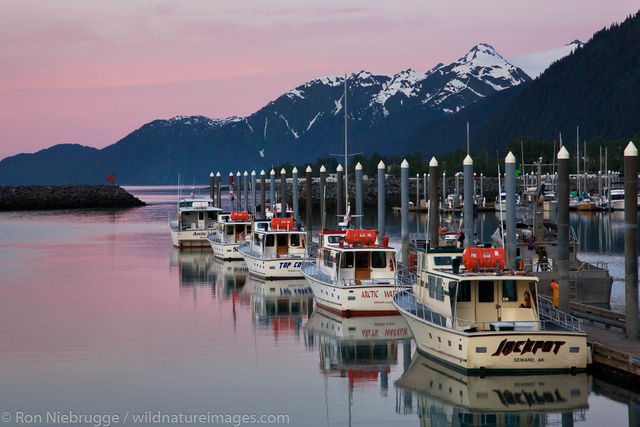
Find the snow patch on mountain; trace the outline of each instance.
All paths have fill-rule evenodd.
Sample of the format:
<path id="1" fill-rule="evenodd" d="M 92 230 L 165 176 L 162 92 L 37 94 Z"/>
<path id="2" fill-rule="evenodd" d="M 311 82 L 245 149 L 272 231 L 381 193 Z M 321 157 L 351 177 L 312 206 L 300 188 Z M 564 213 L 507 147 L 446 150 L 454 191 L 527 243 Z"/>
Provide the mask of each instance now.
<path id="1" fill-rule="evenodd" d="M 383 85 L 383 89 L 373 98 L 372 103 L 375 102 L 384 105 L 388 99 L 399 93 L 403 94 L 407 98 L 418 95 L 418 89 L 415 85 L 428 77 L 424 74 L 419 73 L 411 69 L 407 69 L 391 77 L 390 81 Z"/>
<path id="2" fill-rule="evenodd" d="M 574 52 L 577 48 L 583 46 L 582 42 L 578 40 L 574 40 L 574 41 L 563 46 L 543 51 L 512 57 L 508 59 L 510 63 L 520 68 L 533 79 L 537 78 L 541 74 L 554 62 Z"/>
<path id="3" fill-rule="evenodd" d="M 233 116 L 223 119 L 213 119 L 203 116 L 187 116 L 179 115 L 166 120 L 159 120 L 155 123 L 160 126 L 170 126 L 178 124 L 183 125 L 192 125 L 203 124 L 213 128 L 221 127 L 227 124 L 241 121 L 246 119 L 243 117 Z"/>
<path id="4" fill-rule="evenodd" d="M 281 114 L 279 114 L 279 116 L 284 122 L 286 126 L 292 134 L 296 140 L 299 136 L 297 132 L 296 132 L 290 127 L 287 119 Z"/>
<path id="5" fill-rule="evenodd" d="M 304 99 L 305 99 L 304 92 L 301 90 L 297 88 L 295 88 L 285 94 L 287 96 L 291 99 L 297 98 Z"/>
<path id="6" fill-rule="evenodd" d="M 338 100 L 334 100 L 335 107 L 333 111 L 332 112 L 333 115 L 336 115 L 341 111 L 342 107 L 342 102 L 343 96 L 341 96 Z"/>
<path id="7" fill-rule="evenodd" d="M 308 132 L 313 125 L 317 119 L 322 113 L 323 112 L 318 112 L 314 117 L 309 123 L 306 129 Z"/>

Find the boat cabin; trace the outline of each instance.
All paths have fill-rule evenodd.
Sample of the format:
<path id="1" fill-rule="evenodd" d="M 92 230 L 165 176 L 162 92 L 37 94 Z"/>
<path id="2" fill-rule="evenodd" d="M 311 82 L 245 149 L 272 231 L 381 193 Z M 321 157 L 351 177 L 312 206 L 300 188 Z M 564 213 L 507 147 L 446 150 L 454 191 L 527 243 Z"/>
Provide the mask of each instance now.
<path id="1" fill-rule="evenodd" d="M 413 292 L 416 298 L 424 303 L 432 313 L 434 323 L 447 327 L 467 332 L 507 330 L 535 330 L 539 329 L 537 306 L 537 278 L 523 275 L 522 272 L 504 272 L 505 255 L 503 249 L 491 248 L 474 248 L 460 249 L 447 248 L 418 251 L 418 273 Z"/>
<path id="2" fill-rule="evenodd" d="M 178 212 L 178 224 L 180 230 L 198 230 L 209 229 L 214 228 L 218 220 L 218 216 L 222 209 L 215 207 L 211 198 L 191 197 L 179 199 Z"/>
<path id="3" fill-rule="evenodd" d="M 237 243 L 248 235 L 251 231 L 252 218 L 249 212 L 232 212 L 230 213 L 220 214 L 218 217 L 218 227 L 222 242 L 223 243 Z"/>
<path id="4" fill-rule="evenodd" d="M 306 232 L 297 229 L 292 218 L 274 218 L 270 221 L 255 222 L 252 238 L 252 248 L 257 251 L 265 258 L 275 258 L 304 257 L 306 246 Z"/>
<path id="5" fill-rule="evenodd" d="M 371 282 L 377 283 L 386 282 L 392 283 L 395 278 L 396 264 L 396 250 L 388 246 L 388 242 L 385 238 L 386 245 L 376 245 L 377 231 L 369 230 L 337 230 L 335 231 L 319 231 L 318 271 L 341 283 L 358 285 Z"/>

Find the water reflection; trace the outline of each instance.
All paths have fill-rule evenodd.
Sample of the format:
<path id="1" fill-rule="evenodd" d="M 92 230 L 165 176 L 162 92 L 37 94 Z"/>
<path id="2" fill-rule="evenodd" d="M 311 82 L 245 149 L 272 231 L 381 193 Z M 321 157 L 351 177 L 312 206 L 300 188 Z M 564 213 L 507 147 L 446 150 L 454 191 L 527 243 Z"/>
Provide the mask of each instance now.
<path id="1" fill-rule="evenodd" d="M 307 318 L 313 310 L 313 299 L 311 289 L 305 279 L 287 280 L 277 280 L 263 281 L 249 275 L 245 292 L 250 295 L 253 322 L 258 328 L 271 331 L 276 339 L 282 334 L 292 334 L 300 338 L 303 320 Z"/>
<path id="2" fill-rule="evenodd" d="M 211 250 L 206 248 L 190 248 L 181 250 L 177 248 L 173 248 L 170 259 L 170 271 L 177 270 L 178 274 L 180 288 L 186 288 L 198 286 L 210 287 L 215 288 L 215 282 L 216 276 L 212 266 L 215 263 L 213 254 Z"/>
<path id="3" fill-rule="evenodd" d="M 388 386 L 388 376 L 391 366 L 397 364 L 398 351 L 398 340 L 405 340 L 410 343 L 411 334 L 405 320 L 400 316 L 379 316 L 346 318 L 337 316 L 325 310 L 317 308 L 307 323 L 306 328 L 309 334 L 308 346 L 311 350 L 317 345 L 320 356 L 320 368 L 323 375 L 331 377 L 347 377 L 349 389 L 369 385 L 380 381 L 381 390 L 386 393 Z"/>
<path id="4" fill-rule="evenodd" d="M 248 270 L 244 261 L 223 261 L 215 258 L 213 262 L 212 269 L 214 276 L 215 283 L 219 288 L 221 297 L 224 299 L 228 299 L 235 295 L 240 294 L 247 282 L 248 274 Z M 208 248 L 207 250 L 213 255 L 212 249 Z"/>
<path id="5" fill-rule="evenodd" d="M 522 426 L 573 425 L 573 421 L 584 421 L 588 407 L 589 381 L 587 374 L 569 375 L 542 375 L 487 377 L 467 376 L 416 353 L 408 368 L 395 384 L 398 389 L 397 397 L 398 401 L 406 401 L 406 394 L 412 394 L 417 402 L 416 412 L 422 425 L 453 426 L 472 426 L 477 425 L 500 426 Z M 398 405 L 401 409 L 412 411 L 402 405 Z"/>

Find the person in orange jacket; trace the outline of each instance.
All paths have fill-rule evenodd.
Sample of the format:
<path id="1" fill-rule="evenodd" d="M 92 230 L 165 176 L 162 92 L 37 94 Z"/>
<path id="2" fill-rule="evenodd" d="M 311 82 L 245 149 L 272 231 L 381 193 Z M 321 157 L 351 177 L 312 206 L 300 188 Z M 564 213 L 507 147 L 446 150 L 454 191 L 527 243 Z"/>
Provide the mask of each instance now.
<path id="1" fill-rule="evenodd" d="M 553 295 L 553 303 L 554 307 L 558 308 L 559 304 L 559 285 L 555 278 L 552 278 L 550 285 Z"/>

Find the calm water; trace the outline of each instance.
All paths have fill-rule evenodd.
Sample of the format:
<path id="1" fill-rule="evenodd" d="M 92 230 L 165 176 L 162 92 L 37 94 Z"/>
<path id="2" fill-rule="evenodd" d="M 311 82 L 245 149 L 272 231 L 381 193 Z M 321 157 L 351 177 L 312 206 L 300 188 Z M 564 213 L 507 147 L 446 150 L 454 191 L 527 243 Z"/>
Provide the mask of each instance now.
<path id="1" fill-rule="evenodd" d="M 288 415 L 290 425 L 443 425 L 480 422 L 514 425 L 548 425 L 571 419 L 582 426 L 628 425 L 628 405 L 609 398 L 591 377 L 538 378 L 507 383 L 484 383 L 464 377 L 454 380 L 450 374 L 429 366 L 414 355 L 415 350 L 401 317 L 339 320 L 313 310 L 313 301 L 306 283 L 261 283 L 248 277 L 242 263 L 224 264 L 214 261 L 210 250 L 180 251 L 173 248 L 165 220 L 175 208 L 175 188 L 130 188 L 151 206 L 126 210 L 109 210 L 0 213 L 0 409 L 1 425 L 25 425 L 29 415 L 42 417 L 45 425 L 47 412 L 119 416 L 118 426 L 128 414 L 126 425 L 171 425 L 167 423 L 134 422 L 133 415 L 152 411 L 166 414 Z M 586 220 L 575 217 L 585 231 L 585 249 L 595 257 L 604 252 L 619 263 L 622 231 L 614 218 L 608 232 L 596 231 L 606 217 Z M 535 392 L 550 397 L 522 408 L 516 397 Z M 494 214 L 484 216 L 480 233 L 488 239 L 497 222 Z M 399 217 L 388 212 L 389 230 L 395 243 L 399 240 Z M 412 231 L 419 225 L 412 219 Z"/>

